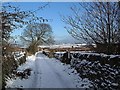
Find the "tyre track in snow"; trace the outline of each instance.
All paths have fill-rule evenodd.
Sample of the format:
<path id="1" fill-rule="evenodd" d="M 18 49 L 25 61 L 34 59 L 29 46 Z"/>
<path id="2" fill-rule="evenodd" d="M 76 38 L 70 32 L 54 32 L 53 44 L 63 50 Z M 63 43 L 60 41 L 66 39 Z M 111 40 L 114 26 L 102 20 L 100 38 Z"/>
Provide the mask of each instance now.
<path id="1" fill-rule="evenodd" d="M 39 63 L 38 58 L 36 58 L 35 63 L 34 78 L 33 87 L 38 88 L 42 87 L 41 86 L 41 68 L 39 68 L 39 64 L 38 61 Z"/>
<path id="2" fill-rule="evenodd" d="M 75 88 L 75 86 L 73 86 L 73 83 L 70 83 L 71 82 L 71 79 L 70 78 L 66 78 L 66 75 L 67 75 L 67 77 L 69 77 L 69 75 L 63 71 L 59 69 L 57 70 L 54 65 L 55 63 L 49 63 L 49 62 L 52 62 L 49 60 L 49 61 L 46 61 L 47 65 L 51 68 L 52 71 L 56 76 L 57 77 L 57 81 L 59 81 L 63 88 Z M 61 74 L 60 72 L 62 72 Z M 64 73 L 63 75 L 62 73 Z M 66 75 L 65 74 L 66 74 Z M 65 76 L 64 76 L 65 75 Z"/>
<path id="3" fill-rule="evenodd" d="M 36 83 L 35 87 L 38 88 L 76 88 L 76 86 L 71 82 L 73 82 L 72 79 L 69 78 L 68 74 L 63 71 L 59 68 L 57 68 L 55 67 L 55 63 L 53 63 L 53 61 L 41 53 L 39 53 L 36 55 L 35 68 L 36 66 L 36 71 L 34 71 L 38 74 L 35 74 L 35 81 L 36 81 L 35 85 Z"/>

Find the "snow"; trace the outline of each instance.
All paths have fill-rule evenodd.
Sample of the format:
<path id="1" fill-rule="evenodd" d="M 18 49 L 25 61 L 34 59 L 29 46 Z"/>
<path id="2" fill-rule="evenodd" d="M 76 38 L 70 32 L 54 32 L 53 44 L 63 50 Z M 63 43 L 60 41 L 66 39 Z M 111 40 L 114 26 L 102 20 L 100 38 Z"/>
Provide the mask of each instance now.
<path id="1" fill-rule="evenodd" d="M 24 79 L 22 80 L 18 77 L 15 78 L 17 79 L 8 79 L 6 88 L 32 88 L 30 84 L 30 82 L 34 81 L 33 80 L 33 76 L 30 76 L 29 79 Z M 17 68 L 17 71 L 22 71 L 28 68 L 32 68 L 33 70 L 34 67 L 35 57 L 33 54 L 32 56 L 28 56 L 25 64 L 23 64 Z M 33 72 L 34 71 L 30 72 L 33 73 Z"/>
<path id="2" fill-rule="evenodd" d="M 58 48 L 70 48 L 75 47 L 73 48 L 77 47 L 75 48 L 85 46 L 88 44 L 62 44 L 58 45 L 41 45 L 37 47 L 44 48 L 49 48 L 53 49 Z M 95 44 L 91 44 L 94 45 L 95 47 Z"/>
<path id="3" fill-rule="evenodd" d="M 21 58 L 25 55 L 25 52 L 21 52 L 23 51 L 19 52 L 13 52 L 13 53 L 15 60 L 19 60 Z"/>
<path id="4" fill-rule="evenodd" d="M 76 70 L 69 65 L 64 64 L 62 63 L 58 60 L 54 58 L 49 58 L 41 53 L 42 52 L 37 52 L 35 56 L 33 55 L 34 56 L 29 56 L 27 59 L 26 63 L 20 66 L 17 70 L 19 71 L 29 68 L 33 69 L 32 70 L 31 75 L 27 78 L 29 79 L 21 79 L 18 77 L 15 78 L 17 79 L 10 79 L 7 81 L 7 85 L 6 88 L 89 88 L 90 84 L 91 85 L 89 80 L 85 78 L 86 79 L 81 79 L 79 76 L 79 75 Z"/>
<path id="5" fill-rule="evenodd" d="M 26 59 L 26 63 L 24 64 L 23 64 L 16 69 L 19 71 L 21 71 L 28 68 L 34 68 L 34 66 L 35 56 L 33 54 L 32 56 L 28 56 Z"/>

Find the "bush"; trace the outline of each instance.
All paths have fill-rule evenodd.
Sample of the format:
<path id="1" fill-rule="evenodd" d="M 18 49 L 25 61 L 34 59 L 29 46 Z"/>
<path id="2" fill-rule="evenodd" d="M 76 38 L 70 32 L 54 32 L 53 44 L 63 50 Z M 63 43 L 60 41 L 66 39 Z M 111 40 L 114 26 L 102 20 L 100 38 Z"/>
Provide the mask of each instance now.
<path id="1" fill-rule="evenodd" d="M 20 65 L 24 63 L 25 63 L 26 59 L 26 56 L 21 57 L 18 61 L 19 63 L 19 65 Z"/>
<path id="2" fill-rule="evenodd" d="M 95 44 L 97 45 L 96 51 L 100 53 L 114 54 L 120 54 L 120 43 L 115 43 L 107 44 L 109 43 L 104 44 L 100 43 Z"/>
<path id="3" fill-rule="evenodd" d="M 14 72 L 18 67 L 20 65 L 24 63 L 25 63 L 26 59 L 26 54 L 23 54 L 25 55 L 21 57 L 16 60 L 14 56 L 14 54 L 10 54 L 8 55 L 3 57 L 2 60 L 2 86 L 4 89 L 6 85 L 6 81 L 8 78 L 12 78 L 12 74 L 14 74 Z"/>
<path id="4" fill-rule="evenodd" d="M 71 54 L 68 52 L 67 52 L 63 54 L 62 58 L 62 62 L 68 64 L 70 64 L 71 58 Z"/>
<path id="5" fill-rule="evenodd" d="M 12 71 L 17 69 L 18 65 L 17 66 L 17 61 L 15 60 L 13 55 L 9 56 L 7 56 L 2 58 L 2 62 L 3 60 L 2 65 L 2 85 L 3 87 L 7 84 L 5 83 L 8 77 L 11 78 L 12 76 Z"/>
<path id="6" fill-rule="evenodd" d="M 38 49 L 36 44 L 35 46 L 34 42 L 33 44 L 32 44 L 26 49 L 28 53 L 33 54 L 35 54 Z"/>

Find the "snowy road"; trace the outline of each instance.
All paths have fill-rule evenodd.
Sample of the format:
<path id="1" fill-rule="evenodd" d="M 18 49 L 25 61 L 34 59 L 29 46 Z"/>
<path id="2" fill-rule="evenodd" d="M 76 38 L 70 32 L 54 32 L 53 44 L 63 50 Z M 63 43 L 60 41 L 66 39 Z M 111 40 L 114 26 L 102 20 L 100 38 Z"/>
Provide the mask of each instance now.
<path id="1" fill-rule="evenodd" d="M 40 88 L 38 87 L 45 88 L 74 88 L 76 87 L 73 82 L 73 79 L 70 77 L 69 76 L 66 72 L 61 69 L 63 67 L 58 68 L 60 67 L 54 64 L 56 63 L 51 59 L 47 58 L 47 57 L 40 53 L 38 53 L 36 57 L 35 65 L 36 67 L 35 73 L 37 74 L 41 74 L 38 76 L 39 75 L 35 75 L 35 78 L 37 82 L 36 83 L 35 87 Z M 41 82 L 39 85 L 39 81 Z"/>
<path id="2" fill-rule="evenodd" d="M 32 72 L 30 77 L 27 79 L 20 80 L 18 77 L 16 80 L 9 81 L 8 86 L 8 87 L 27 88 L 79 88 L 83 87 L 81 88 L 88 87 L 90 85 L 88 80 L 85 79 L 83 80 L 79 77 L 76 71 L 69 66 L 71 65 L 63 65 L 63 63 L 62 63 L 58 60 L 53 58 L 49 58 L 41 53 L 42 52 L 37 53 L 33 60 L 31 60 L 32 58 L 28 60 L 25 64 L 18 68 L 21 69 L 28 68 L 32 68 Z"/>

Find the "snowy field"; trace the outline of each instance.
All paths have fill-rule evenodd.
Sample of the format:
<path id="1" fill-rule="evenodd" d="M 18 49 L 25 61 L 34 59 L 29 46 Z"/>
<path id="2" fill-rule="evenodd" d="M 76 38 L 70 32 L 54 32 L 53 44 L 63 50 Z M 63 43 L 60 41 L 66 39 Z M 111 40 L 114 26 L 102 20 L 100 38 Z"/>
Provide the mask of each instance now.
<path id="1" fill-rule="evenodd" d="M 27 79 L 22 79 L 19 77 L 14 78 L 16 79 L 10 79 L 7 81 L 7 85 L 6 88 L 89 88 L 89 86 L 91 86 L 90 82 L 89 80 L 85 78 L 86 79 L 81 79 L 75 69 L 71 68 L 70 65 L 67 65 L 62 63 L 58 60 L 54 58 L 49 58 L 44 55 L 40 52 L 39 52 L 34 56 L 29 56 L 27 59 L 26 63 L 21 65 L 17 70 L 20 71 L 24 70 L 28 68 L 31 68 L 32 69 L 31 74 Z"/>
<path id="2" fill-rule="evenodd" d="M 44 48 L 48 48 L 52 49 L 61 48 L 72 48 L 72 47 L 76 48 L 86 46 L 88 44 L 60 44 L 56 45 L 40 45 L 37 47 Z M 95 46 L 95 44 L 91 44 L 94 46 Z"/>

